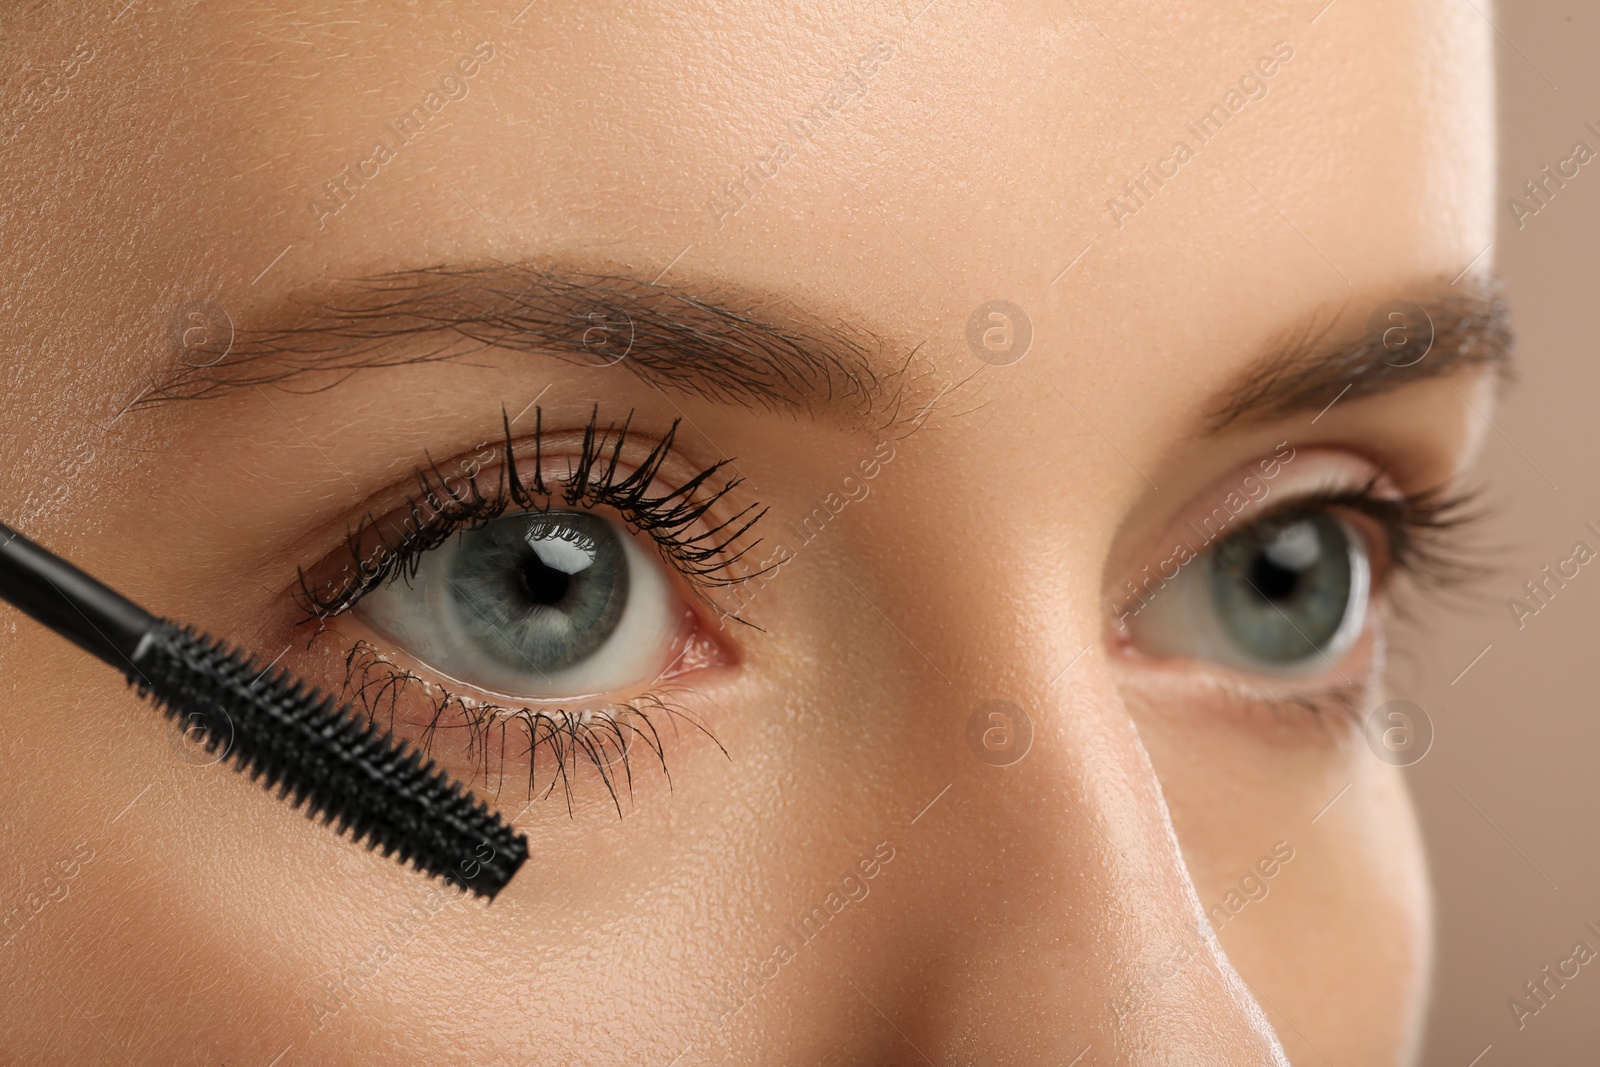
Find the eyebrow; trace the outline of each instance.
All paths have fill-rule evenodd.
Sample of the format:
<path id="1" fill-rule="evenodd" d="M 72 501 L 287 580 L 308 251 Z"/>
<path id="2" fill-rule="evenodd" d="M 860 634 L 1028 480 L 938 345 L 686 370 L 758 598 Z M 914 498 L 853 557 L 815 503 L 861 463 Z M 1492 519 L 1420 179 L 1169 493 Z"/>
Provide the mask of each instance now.
<path id="1" fill-rule="evenodd" d="M 233 331 L 231 337 L 190 348 L 128 407 L 147 408 L 173 401 L 207 399 L 270 384 L 312 393 L 331 388 L 364 370 L 429 362 L 464 361 L 483 349 L 535 352 L 581 366 L 622 365 L 646 383 L 718 401 L 774 410 L 855 411 L 859 416 L 900 406 L 898 387 L 885 403 L 886 382 L 905 370 L 879 371 L 873 358 L 883 347 L 877 336 L 846 324 L 826 323 L 793 309 L 775 316 L 772 301 L 735 294 L 700 294 L 627 275 L 517 264 L 441 265 L 328 282 Z M 1214 395 L 1204 409 L 1202 432 L 1207 435 L 1386 392 L 1479 365 L 1493 366 L 1503 380 L 1510 378 L 1512 343 L 1508 312 L 1495 284 L 1484 283 L 1464 291 L 1435 285 L 1439 295 L 1417 301 L 1432 331 L 1408 330 L 1397 346 L 1376 329 L 1355 343 L 1329 340 L 1344 308 L 1305 319 Z"/>
<path id="2" fill-rule="evenodd" d="M 1335 402 L 1373 396 L 1477 366 L 1491 366 L 1502 383 L 1511 380 L 1513 341 L 1508 308 L 1494 284 L 1484 283 L 1464 292 L 1445 291 L 1431 298 L 1385 304 L 1375 309 L 1362 339 L 1342 342 L 1331 335 L 1345 307 L 1328 316 L 1313 316 L 1277 340 L 1266 353 L 1215 395 L 1204 411 L 1204 432 L 1210 436 L 1230 427 L 1268 422 L 1306 411 L 1324 411 Z M 1408 302 L 1399 319 L 1391 319 L 1386 312 Z"/>
<path id="3" fill-rule="evenodd" d="M 678 288 L 624 275 L 515 264 L 441 265 L 323 283 L 206 344 L 185 350 L 130 407 L 148 407 L 178 400 L 203 400 L 266 385 L 321 392 L 364 370 L 429 362 L 464 361 L 486 349 L 535 352 L 577 365 L 624 367 L 645 382 L 715 400 L 771 409 L 872 411 L 884 397 L 885 375 L 873 366 L 879 340 L 867 332 L 804 317 L 796 310 L 774 314 L 773 302 L 735 296 L 721 304 Z"/>

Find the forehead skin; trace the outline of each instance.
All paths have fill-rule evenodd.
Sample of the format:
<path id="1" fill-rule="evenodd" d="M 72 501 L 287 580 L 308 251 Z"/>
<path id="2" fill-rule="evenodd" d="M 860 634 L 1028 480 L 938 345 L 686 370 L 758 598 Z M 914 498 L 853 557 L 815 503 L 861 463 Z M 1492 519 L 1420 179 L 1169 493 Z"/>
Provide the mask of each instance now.
<path id="1" fill-rule="evenodd" d="M 179 609 L 247 634 L 245 591 L 210 600 L 254 549 L 298 536 L 282 505 L 316 516 L 349 487 L 306 458 L 306 486 L 273 497 L 274 457 L 303 447 L 272 407 L 121 412 L 161 369 L 177 308 L 203 299 L 248 317 L 323 279 L 455 261 L 548 260 L 757 294 L 872 333 L 923 398 L 950 391 L 879 506 L 910 533 L 879 546 L 900 583 L 875 602 L 893 620 L 922 617 L 915 645 L 957 678 L 967 704 L 998 690 L 1047 694 L 1058 664 L 1098 636 L 1101 569 L 1119 525 L 1154 481 L 1206 482 L 1263 442 L 1212 453 L 1200 475 L 1181 469 L 1206 397 L 1251 363 L 1264 343 L 1319 306 L 1362 308 L 1489 265 L 1493 137 L 1488 28 L 1470 6 L 1442 0 L 1261 4 L 839 3 L 342 4 L 277 2 L 30 9 L 7 21 L 0 43 L 9 100 L 80 51 L 63 96 L 6 119 L 0 335 L 6 338 L 4 516 Z M 803 780 L 768 789 L 749 765 L 717 770 L 644 814 L 700 851 L 699 866 L 627 873 L 633 898 L 596 894 L 582 864 L 631 838 L 596 821 L 556 834 L 548 900 L 492 913 L 503 929 L 452 913 L 418 935 L 416 955 L 451 957 L 440 973 L 383 971 L 384 992 L 336 1018 L 328 1047 L 355 1062 L 383 1043 L 489 1063 L 489 1048 L 616 1063 L 629 1048 L 667 1064 L 704 1026 L 702 1003 L 658 987 L 764 959 L 762 909 L 782 919 L 800 908 L 770 886 L 819 883 L 850 869 L 890 811 L 914 811 L 954 776 L 909 748 L 858 759 L 870 784 L 821 795 Z M 1272 840 L 1269 821 L 1206 835 L 1195 812 L 1211 797 L 1172 736 L 1140 722 L 1173 822 L 1130 734 L 1061 725 L 1084 756 L 1029 762 L 1031 787 L 953 792 L 924 841 L 946 900 L 1011 902 L 1026 939 L 966 931 L 946 946 L 917 927 L 931 902 L 886 887 L 874 931 L 750 1010 L 771 1054 L 808 1033 L 872 1033 L 862 1059 L 918 1063 L 878 1015 L 918 1016 L 950 1055 L 1009 1046 L 1060 1063 L 1052 1014 L 1103 1011 L 1104 990 L 1090 977 L 1060 979 L 1056 1005 L 1022 1004 L 1005 979 L 1042 973 L 1032 953 L 1078 951 L 1109 967 L 1131 940 L 1162 956 L 1160 923 L 1195 901 L 1174 875 L 1178 852 L 1226 885 Z M 28 790 L 13 782 L 7 844 L 30 878 L 80 835 L 102 841 L 127 878 L 83 903 L 84 930 L 135 930 L 126 947 L 27 959 L 141 1049 L 224 1049 L 263 1061 L 306 1037 L 304 1010 L 276 1003 L 318 966 L 297 925 L 356 960 L 379 934 L 378 896 L 421 899 L 414 882 L 349 863 L 380 888 L 327 896 L 307 869 L 276 870 L 245 844 L 276 818 L 245 789 L 162 786 L 128 817 L 165 851 L 145 859 L 105 823 L 150 778 L 109 741 L 88 743 L 111 785 L 54 790 L 84 775 L 81 728 L 6 727 L 14 753 L 51 739 Z M 1311 1059 L 1296 1022 L 1340 1063 L 1401 1057 L 1418 1030 L 1427 919 L 1422 873 L 1399 780 L 1363 764 L 1345 824 L 1321 823 L 1304 853 L 1336 891 L 1226 946 L 1247 980 L 1292 991 L 1284 1044 Z M 475 430 L 402 395 L 279 399 L 351 471 L 403 471 L 430 436 L 358 428 L 405 417 L 468 448 L 505 396 L 532 397 L 544 375 L 461 380 Z M 847 708 L 927 708 L 941 700 L 903 645 L 881 662 L 842 651 L 897 639 L 872 616 L 807 647 L 818 676 L 773 668 L 816 722 Z M 1198 1047 L 1219 1004 L 1235 1005 L 1221 1041 L 1270 1063 L 1243 985 L 1226 978 L 1205 998 L 1172 981 L 1117 1031 L 1132 1056 Z M 128 714 L 116 683 L 72 689 L 79 661 L 8 619 L 7 687 L 102 715 Z M 768 431 L 684 405 L 765 489 L 791 472 L 758 456 L 794 436 L 832 448 L 811 501 L 863 450 L 788 421 Z M 372 145 L 484 40 L 494 53 L 418 133 L 332 211 L 328 183 L 372 156 Z M 734 212 L 726 191 L 865 56 L 875 55 L 864 95 L 834 113 Z M 967 316 L 991 298 L 1027 309 L 1034 348 L 1012 368 L 985 368 L 965 350 Z M 151 1020 L 84 974 L 179 990 L 205 1019 L 237 1018 L 237 1035 L 174 1036 L 194 1019 L 163 1006 Z M 1208 144 L 1185 131 L 1282 40 L 1294 54 Z M 1454 470 L 1471 432 L 1447 388 L 1413 460 L 1424 478 Z M 1115 897 L 1084 860 L 1113 838 L 1152 889 L 1118 909 L 1060 902 Z M 1194 157 L 1120 225 L 1107 201 L 1186 140 Z M 984 829 L 1040 807 L 1054 787 L 1048 818 L 1073 822 L 1048 846 Z M 234 891 L 260 884 L 258 922 L 188 896 L 212 876 Z M 1120 699 L 1097 654 L 1080 667 L 1083 705 L 1110 721 Z M 974 575 L 928 590 L 952 546 L 987 546 Z M 1322 1003 L 1370 1020 L 1360 1033 L 1315 1029 Z M 1299 987 L 1288 945 L 1337 963 Z M 210 819 L 233 829 L 237 851 L 215 872 Z M 283 552 L 258 577 L 281 590 L 300 561 Z M 39 493 L 38 472 L 72 470 L 70 492 Z M 205 579 L 175 591 L 159 575 L 191 564 Z M 180 530 L 139 524 L 170 498 Z M 1063 785 L 1099 824 L 1093 833 L 1066 812 Z M 74 1016 L 87 1061 L 105 1053 Z M 1019 577 L 1060 593 L 1030 600 Z M 462 952 L 460 936 L 505 940 Z M 457 380 L 418 372 L 428 390 Z M 263 972 L 241 982 L 234 960 Z"/>
<path id="2" fill-rule="evenodd" d="M 14 211 L 5 250 L 33 299 L 11 309 L 40 329 L 40 295 L 70 287 L 47 332 L 99 393 L 108 362 L 152 354 L 105 352 L 107 321 L 135 339 L 135 316 L 160 316 L 178 289 L 241 303 L 310 278 L 446 260 L 535 255 L 724 278 L 864 322 L 899 342 L 960 337 L 971 306 L 998 293 L 1028 308 L 1048 373 L 1066 374 L 1085 395 L 1149 366 L 1130 403 L 1156 422 L 1246 358 L 1265 330 L 1310 303 L 1459 272 L 1489 241 L 1490 87 L 1474 63 L 1482 27 L 1445 3 L 1352 4 L 1307 22 L 1240 3 L 1164 13 L 1112 7 L 1083 22 L 1070 4 L 932 5 L 913 24 L 892 5 L 741 9 L 534 5 L 516 21 L 476 5 L 362 8 L 358 19 L 336 5 L 243 7 L 224 19 L 201 3 L 175 19 L 135 8 L 116 22 L 92 14 L 8 33 L 11 58 L 48 68 L 81 41 L 95 51 L 65 100 L 35 118 L 10 146 Z M 1296 57 L 1139 213 L 1116 227 L 1106 201 L 1157 159 L 1279 39 Z M 497 57 L 339 213 L 319 222 L 310 204 L 381 136 L 480 40 L 493 42 Z M 836 114 L 751 202 L 720 225 L 706 201 L 767 151 L 879 39 L 894 48 L 869 76 L 867 95 Z M 1089 249 L 1061 282 L 1049 283 L 1085 246 Z M 92 229 L 95 242 L 62 240 Z"/>

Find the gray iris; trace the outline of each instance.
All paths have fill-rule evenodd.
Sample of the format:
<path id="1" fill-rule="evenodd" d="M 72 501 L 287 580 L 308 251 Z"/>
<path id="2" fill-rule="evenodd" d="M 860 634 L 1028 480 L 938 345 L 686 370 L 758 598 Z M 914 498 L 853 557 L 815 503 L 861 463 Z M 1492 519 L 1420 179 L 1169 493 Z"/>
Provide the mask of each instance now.
<path id="1" fill-rule="evenodd" d="M 1241 650 L 1260 660 L 1279 665 L 1305 660 L 1327 645 L 1340 630 L 1352 598 L 1352 552 L 1349 537 L 1340 521 L 1325 513 L 1278 522 L 1267 521 L 1222 541 L 1212 554 L 1212 598 L 1223 627 Z"/>
<path id="2" fill-rule="evenodd" d="M 547 675 L 572 667 L 596 651 L 616 629 L 627 601 L 629 577 L 623 546 L 612 524 L 589 513 L 552 511 L 499 518 L 478 529 L 462 533 L 446 576 L 461 624 L 477 646 L 510 668 Z"/>

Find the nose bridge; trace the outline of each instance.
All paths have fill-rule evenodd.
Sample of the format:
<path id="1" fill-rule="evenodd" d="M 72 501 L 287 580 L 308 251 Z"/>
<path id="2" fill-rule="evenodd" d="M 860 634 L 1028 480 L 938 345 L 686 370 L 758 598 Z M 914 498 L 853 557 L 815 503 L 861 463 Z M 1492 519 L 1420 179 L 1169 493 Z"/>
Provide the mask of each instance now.
<path id="1" fill-rule="evenodd" d="M 1083 1051 L 1082 1064 L 1149 1063 L 1248 1065 L 1288 1063 L 1273 1031 L 1211 933 L 1183 859 L 1157 776 L 1097 648 L 1089 650 L 1059 683 L 1033 679 L 1031 707 L 979 707 L 967 738 L 975 758 L 965 767 L 941 829 L 946 847 L 961 855 L 921 904 L 942 912 L 935 926 L 949 935 L 926 949 L 931 956 L 920 1022 L 934 1039 L 970 1049 L 976 1042 L 994 1062 L 1067 1063 Z M 1027 750 L 995 756 L 1031 727 Z M 1021 676 L 1014 662 L 1004 670 L 1014 685 Z"/>

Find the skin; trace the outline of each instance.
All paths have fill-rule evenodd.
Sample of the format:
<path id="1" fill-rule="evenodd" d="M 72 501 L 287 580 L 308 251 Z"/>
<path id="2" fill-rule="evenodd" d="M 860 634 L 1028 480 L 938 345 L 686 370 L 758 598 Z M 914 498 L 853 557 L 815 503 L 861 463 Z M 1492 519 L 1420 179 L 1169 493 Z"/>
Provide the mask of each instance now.
<path id="1" fill-rule="evenodd" d="M 677 679 L 682 705 L 715 735 L 666 730 L 671 786 L 642 759 L 620 820 L 596 775 L 525 811 L 514 779 L 496 801 L 529 835 L 534 859 L 492 906 L 465 901 L 309 822 L 238 774 L 174 758 L 174 732 L 105 669 L 12 610 L 1 614 L 3 910 L 23 905 L 0 955 L 0 1048 L 27 1063 L 1354 1063 L 1412 1063 L 1426 1001 L 1430 913 L 1425 864 L 1402 777 L 1339 715 L 1266 711 L 1218 686 L 1218 667 L 1142 656 L 1116 640 L 1106 604 L 1187 509 L 1289 440 L 1310 469 L 1325 456 L 1387 468 L 1406 491 L 1458 477 L 1489 409 L 1491 385 L 1473 372 L 1207 436 L 1203 402 L 1318 308 L 1354 337 L 1378 302 L 1487 268 L 1493 135 L 1488 26 L 1466 4 L 1344 0 L 1317 18 L 1312 5 L 1070 6 L 1024 0 L 972 5 L 536 5 L 524 12 L 466 1 L 420 9 L 329 2 L 37 10 L 7 23 L 5 70 L 52 68 L 85 41 L 94 55 L 10 141 L 0 254 L 6 264 L 3 518 L 155 610 L 233 639 L 336 689 L 356 620 L 307 649 L 294 575 L 333 553 L 344 529 L 423 460 L 471 454 L 538 395 L 547 428 L 577 431 L 595 402 L 658 435 L 681 411 L 684 471 L 734 456 L 770 539 L 818 505 L 884 439 L 895 449 L 870 488 L 759 592 L 747 626 L 715 630 L 719 663 Z M 172 359 L 167 332 L 184 302 L 204 299 L 248 325 L 319 281 L 423 265 L 525 258 L 723 292 L 869 331 L 886 382 L 902 367 L 903 420 L 751 411 L 649 388 L 630 375 L 513 353 L 364 373 L 325 393 L 248 390 L 213 401 L 124 409 Z M 320 226 L 307 201 L 391 118 L 482 40 L 496 48 L 462 99 Z M 896 51 L 774 182 L 720 224 L 705 201 L 879 38 Z M 1269 86 L 1137 213 L 1116 225 L 1104 202 L 1279 40 L 1295 49 Z M 973 307 L 1000 296 L 1027 309 L 1033 348 L 1007 368 L 976 361 L 963 341 Z M 1020 763 L 988 766 L 966 744 L 968 717 L 991 698 L 1024 708 L 1035 737 Z M 1258 899 L 1220 925 L 1205 916 L 1281 841 L 1294 850 Z M 1379 703 L 1380 623 L 1343 664 L 1361 710 Z M 807 942 L 789 923 L 852 887 L 863 887 Z M 748 1004 L 731 1005 L 727 986 L 752 972 Z"/>

